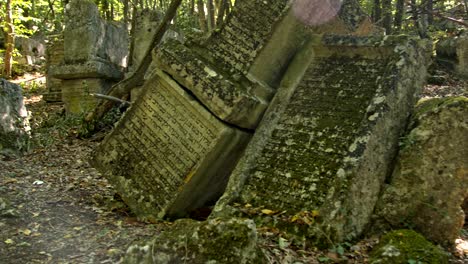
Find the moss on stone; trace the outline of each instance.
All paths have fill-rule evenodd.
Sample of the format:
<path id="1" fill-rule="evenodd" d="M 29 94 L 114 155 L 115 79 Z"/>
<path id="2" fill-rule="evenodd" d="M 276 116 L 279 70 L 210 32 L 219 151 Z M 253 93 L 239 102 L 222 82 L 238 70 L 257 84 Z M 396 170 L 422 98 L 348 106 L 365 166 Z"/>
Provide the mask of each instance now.
<path id="1" fill-rule="evenodd" d="M 370 263 L 400 264 L 415 263 L 440 264 L 448 263 L 448 255 L 443 251 L 431 243 L 418 233 L 412 230 L 403 229 L 401 230 L 395 230 L 383 235 L 378 245 L 372 250 L 370 257 Z"/>
<path id="2" fill-rule="evenodd" d="M 214 219 L 204 222 L 198 222 L 188 219 L 182 219 L 175 222 L 171 229 L 162 233 L 154 240 L 148 244 L 140 244 L 131 246 L 127 252 L 124 263 L 128 264 L 139 263 L 195 263 L 263 263 L 261 251 L 257 249 L 257 238 L 255 225 L 252 220 L 234 218 L 228 220 Z"/>

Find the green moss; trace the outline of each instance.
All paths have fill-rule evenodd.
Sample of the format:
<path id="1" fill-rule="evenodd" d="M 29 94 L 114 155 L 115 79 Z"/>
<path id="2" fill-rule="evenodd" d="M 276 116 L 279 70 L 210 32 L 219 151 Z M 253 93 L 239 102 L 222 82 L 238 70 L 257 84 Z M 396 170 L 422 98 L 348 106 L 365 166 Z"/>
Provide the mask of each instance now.
<path id="1" fill-rule="evenodd" d="M 434 112 L 438 112 L 441 108 L 461 106 L 461 105 L 465 105 L 465 108 L 468 104 L 468 98 L 466 97 L 461 96 L 459 97 L 433 98 L 434 99 L 424 100 L 419 101 L 415 110 L 415 117 L 418 119 L 422 116 L 429 113 Z"/>
<path id="2" fill-rule="evenodd" d="M 448 258 L 447 254 L 424 238 L 422 235 L 412 230 L 402 229 L 404 230 L 397 230 L 389 232 L 382 237 L 379 243 L 370 254 L 370 263 L 400 264 L 415 263 L 440 264 L 448 263 Z"/>

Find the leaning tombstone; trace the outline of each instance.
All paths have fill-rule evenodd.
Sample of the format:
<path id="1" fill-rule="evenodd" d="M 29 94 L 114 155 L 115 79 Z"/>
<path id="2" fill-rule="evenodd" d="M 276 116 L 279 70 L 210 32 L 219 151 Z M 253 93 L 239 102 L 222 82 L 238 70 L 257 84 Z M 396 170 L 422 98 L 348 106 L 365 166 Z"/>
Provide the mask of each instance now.
<path id="1" fill-rule="evenodd" d="M 96 151 L 94 165 L 116 185 L 117 190 L 135 213 L 142 218 L 172 217 L 182 216 L 211 199 L 216 200 L 223 191 L 229 174 L 247 141 L 251 132 L 256 128 L 294 54 L 298 50 L 309 31 L 295 17 L 289 0 L 276 1 L 237 1 L 225 24 L 206 39 L 188 41 L 184 43 L 169 40 L 153 52 L 153 59 L 159 70 L 145 84 L 144 89 L 155 89 L 151 92 L 143 91 L 145 98 L 138 99 L 119 124 Z M 204 114 L 196 115 L 194 120 L 202 127 L 195 126 L 186 120 L 170 121 L 175 114 L 162 108 L 144 120 L 152 120 L 146 133 L 136 133 L 143 126 L 141 109 L 152 109 L 147 106 L 171 104 L 194 100 L 194 110 L 188 107 L 187 113 L 198 111 Z M 202 184 L 192 188 L 191 182 L 203 181 L 212 178 L 214 182 L 224 182 L 207 188 Z M 194 139 L 180 139 L 181 134 L 196 134 Z M 158 96 L 166 90 L 181 91 L 167 96 Z M 236 149 L 225 146 L 226 142 L 239 142 Z M 151 171 L 142 171 L 145 164 L 152 164 Z M 217 155 L 217 147 L 224 147 L 223 155 Z M 174 161 L 175 153 L 180 153 L 179 158 L 185 162 Z M 223 165 L 226 169 L 221 173 L 214 173 Z M 122 133 L 132 127 L 136 132 Z M 207 135 L 207 126 L 215 129 Z M 178 201 L 184 201 L 185 205 L 180 206 Z M 189 153 L 197 154 L 194 159 Z M 183 193 L 190 192 L 191 197 Z M 198 142 L 204 142 L 200 147 Z M 189 168 L 195 168 L 193 173 Z"/>
<path id="2" fill-rule="evenodd" d="M 220 196 L 227 182 L 227 178 L 232 170 L 249 138 L 250 134 L 222 122 L 214 116 L 190 94 L 181 87 L 169 76 L 162 72 L 157 72 L 144 86 L 144 92 L 127 112 L 118 125 L 97 149 L 93 162 L 95 167 L 108 177 L 129 207 L 142 219 L 153 220 L 166 216 L 180 217 Z"/>
<path id="3" fill-rule="evenodd" d="M 4 79 L 0 79 L 0 152 L 8 151 L 12 151 L 14 152 L 26 150 L 28 146 L 30 128 L 28 118 L 28 113 L 24 104 L 21 90 L 21 87 Z"/>
<path id="4" fill-rule="evenodd" d="M 359 236 L 369 222 L 381 185 L 390 169 L 391 162 L 396 154 L 398 139 L 405 125 L 415 101 L 415 95 L 423 85 L 427 48 L 423 41 L 404 37 L 360 37 L 331 35 L 311 37 L 308 43 L 294 59 L 285 76 L 260 125 L 231 176 L 226 191 L 215 207 L 213 217 L 244 216 L 256 218 L 258 225 L 284 227 L 291 232 L 306 236 L 311 240 L 326 244 Z"/>

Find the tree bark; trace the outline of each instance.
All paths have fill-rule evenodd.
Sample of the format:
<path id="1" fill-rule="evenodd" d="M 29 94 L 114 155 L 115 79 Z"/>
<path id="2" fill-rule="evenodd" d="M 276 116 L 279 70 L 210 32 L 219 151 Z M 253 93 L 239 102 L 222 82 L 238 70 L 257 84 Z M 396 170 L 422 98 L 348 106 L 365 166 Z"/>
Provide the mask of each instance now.
<path id="1" fill-rule="evenodd" d="M 218 16 L 216 21 L 216 25 L 219 27 L 223 22 L 227 4 L 226 1 L 228 0 L 220 0 L 219 6 L 218 9 Z"/>
<path id="2" fill-rule="evenodd" d="M 148 68 L 152 61 L 151 51 L 160 43 L 172 20 L 176 14 L 179 7 L 183 0 L 172 0 L 163 19 L 159 25 L 150 45 L 146 51 L 145 54 L 136 71 L 132 73 L 129 77 L 125 79 L 113 86 L 112 86 L 107 95 L 119 98 L 121 98 L 128 94 L 133 88 L 143 84 L 144 76 Z M 86 117 L 86 121 L 93 122 L 100 118 L 111 109 L 114 104 L 112 101 L 100 101 L 95 110 Z"/>
<path id="3" fill-rule="evenodd" d="M 385 29 L 387 35 L 390 35 L 392 32 L 392 1 L 390 0 L 382 0 L 382 10 L 383 22 L 382 24 Z"/>
<path id="4" fill-rule="evenodd" d="M 373 7 L 372 18 L 374 23 L 379 23 L 381 19 L 381 10 L 382 12 L 380 0 L 374 0 L 373 3 Z"/>
<path id="5" fill-rule="evenodd" d="M 201 30 L 206 33 L 207 32 L 208 32 L 207 24 L 206 20 L 205 11 L 204 12 L 205 7 L 203 1 L 204 0 L 197 0 L 197 6 L 199 25 Z"/>
<path id="6" fill-rule="evenodd" d="M 216 27 L 215 22 L 215 8 L 214 10 L 213 0 L 207 0 L 207 14 L 208 28 L 208 32 L 209 32 L 213 31 Z"/>
<path id="7" fill-rule="evenodd" d="M 401 31 L 402 27 L 403 15 L 404 17 L 405 11 L 405 0 L 397 0 L 396 5 L 396 9 L 395 18 L 394 22 L 395 32 L 398 33 Z"/>
<path id="8" fill-rule="evenodd" d="M 5 19 L 5 27 L 4 25 L 5 33 L 5 49 L 6 47 L 4 58 L 4 65 L 3 74 L 5 78 L 10 78 L 12 74 L 12 69 L 13 55 L 15 36 L 14 27 L 12 19 L 12 15 L 11 0 L 6 0 Z"/>

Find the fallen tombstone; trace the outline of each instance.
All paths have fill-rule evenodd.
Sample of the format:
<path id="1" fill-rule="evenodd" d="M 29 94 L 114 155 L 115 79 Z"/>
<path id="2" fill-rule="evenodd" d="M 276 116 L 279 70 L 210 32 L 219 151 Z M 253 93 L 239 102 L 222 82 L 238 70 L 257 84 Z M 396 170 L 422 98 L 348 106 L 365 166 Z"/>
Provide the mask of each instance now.
<path id="1" fill-rule="evenodd" d="M 398 141 L 415 102 L 415 96 L 422 86 L 426 70 L 427 43 L 420 40 L 397 36 L 375 37 L 331 36 L 317 36 L 312 38 L 300 53 L 295 57 L 261 123 L 230 178 L 226 191 L 215 207 L 213 217 L 245 216 L 254 217 L 259 225 L 282 227 L 305 236 L 318 244 L 328 244 L 359 236 L 369 223 L 382 184 L 391 167 L 391 162 L 396 154 Z"/>
<path id="2" fill-rule="evenodd" d="M 189 212 L 220 196 L 227 182 L 227 178 L 232 170 L 249 138 L 250 134 L 221 122 L 208 111 L 196 100 L 165 73 L 159 71 L 143 86 L 144 92 L 128 111 L 118 125 L 96 150 L 93 163 L 114 185 L 117 191 L 135 214 L 142 219 L 153 220 L 166 216 L 176 217 L 185 216 Z"/>
<path id="3" fill-rule="evenodd" d="M 374 229 L 378 230 L 411 226 L 433 241 L 442 244 L 449 245 L 454 243 L 464 225 L 465 217 L 463 210 L 463 203 L 468 197 L 468 120 L 468 99 L 464 97 L 430 99 L 418 105 L 415 115 L 412 119 L 411 130 L 402 140 L 402 147 L 390 182 L 384 190 L 376 208 Z"/>
<path id="4" fill-rule="evenodd" d="M 23 101 L 22 89 L 19 85 L 9 82 L 4 79 L 0 79 L 0 152 L 8 151 L 22 151 L 27 150 L 28 147 L 30 127 L 29 126 L 28 113 Z"/>
<path id="5" fill-rule="evenodd" d="M 144 89 L 151 90 L 143 93 L 148 97 L 137 100 L 116 128 L 99 147 L 94 156 L 94 163 L 98 170 L 108 177 L 129 206 L 141 219 L 152 219 L 163 217 L 180 217 L 208 202 L 214 202 L 223 192 L 229 175 L 254 129 L 260 120 L 279 81 L 290 61 L 305 37 L 306 27 L 299 29 L 291 28 L 288 23 L 294 20 L 289 1 L 275 1 L 270 3 L 263 1 L 238 1 L 224 26 L 204 41 L 191 41 L 191 45 L 169 40 L 153 54 L 159 68 L 145 83 Z M 254 16 L 248 17 L 242 16 L 246 12 L 256 12 Z M 182 111 L 187 112 L 194 121 L 187 120 Z M 173 104 L 181 104 L 180 109 L 174 112 Z M 146 113 L 144 109 L 155 108 L 155 112 Z M 292 37 L 287 40 L 280 39 L 285 36 Z M 357 19 L 362 17 L 352 12 Z M 295 25 L 300 25 L 296 18 Z"/>

